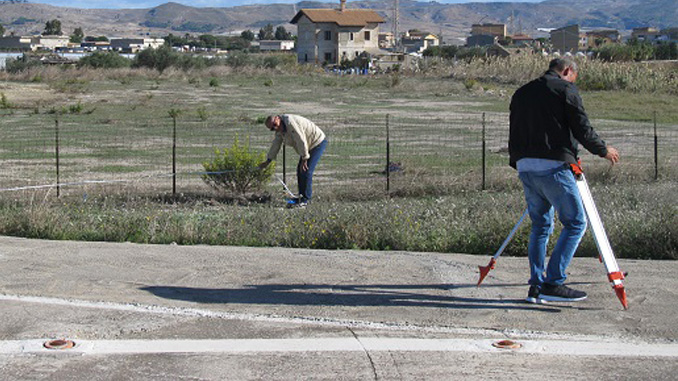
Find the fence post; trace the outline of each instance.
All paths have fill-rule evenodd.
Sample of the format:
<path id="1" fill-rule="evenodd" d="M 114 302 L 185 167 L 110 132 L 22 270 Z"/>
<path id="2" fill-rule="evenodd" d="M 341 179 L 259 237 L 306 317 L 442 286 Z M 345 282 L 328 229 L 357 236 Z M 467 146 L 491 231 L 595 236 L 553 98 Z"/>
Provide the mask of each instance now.
<path id="1" fill-rule="evenodd" d="M 486 119 L 486 115 L 484 112 L 482 115 L 482 182 L 481 189 L 484 190 L 486 189 Z"/>
<path id="2" fill-rule="evenodd" d="M 390 120 L 390 114 L 386 114 L 386 164 L 385 168 L 386 178 L 386 190 L 387 194 L 390 193 L 390 136 L 390 128 L 389 124 Z"/>
<path id="3" fill-rule="evenodd" d="M 657 124 L 657 114 L 655 110 L 654 112 L 654 156 L 655 172 L 654 177 L 655 181 L 658 180 L 658 145 Z"/>
<path id="4" fill-rule="evenodd" d="M 172 113 L 173 125 L 173 135 L 172 158 L 172 192 L 173 196 L 176 196 L 176 135 L 177 121 L 177 117 L 176 113 Z"/>
<path id="5" fill-rule="evenodd" d="M 55 119 L 55 147 L 56 169 L 56 190 L 57 198 L 61 197 L 60 196 L 60 150 L 59 127 L 59 121 L 58 116 Z"/>

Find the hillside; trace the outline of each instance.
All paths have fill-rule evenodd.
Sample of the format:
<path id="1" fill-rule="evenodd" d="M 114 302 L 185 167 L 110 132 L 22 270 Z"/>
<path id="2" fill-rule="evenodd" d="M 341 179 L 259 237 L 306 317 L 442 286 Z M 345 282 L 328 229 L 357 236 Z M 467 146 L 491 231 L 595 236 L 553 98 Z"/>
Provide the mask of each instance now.
<path id="1" fill-rule="evenodd" d="M 70 33 L 78 26 L 88 35 L 127 36 L 202 33 L 220 34 L 250 29 L 255 31 L 267 24 L 282 25 L 290 30 L 296 31 L 288 22 L 300 8 L 336 8 L 339 1 L 325 2 L 302 1 L 296 4 L 255 5 L 221 8 L 198 8 L 172 3 L 167 3 L 150 9 L 79 9 L 27 3 L 0 3 L 0 23 L 10 32 L 17 34 L 32 34 L 41 33 L 47 20 L 60 19 L 65 33 Z M 522 32 L 535 34 L 537 28 L 559 27 L 575 23 L 588 28 L 603 27 L 625 30 L 650 24 L 660 27 L 676 26 L 678 18 L 678 8 L 675 0 L 569 0 L 565 6 L 561 0 L 548 0 L 541 3 L 485 3 L 447 4 L 401 0 L 399 30 L 418 29 L 443 34 L 447 40 L 460 39 L 467 35 L 471 24 L 479 22 L 505 22 L 509 27 L 509 32 Z M 349 8 L 373 9 L 380 13 L 387 21 L 382 30 L 392 31 L 393 0 L 370 0 L 347 3 Z"/>

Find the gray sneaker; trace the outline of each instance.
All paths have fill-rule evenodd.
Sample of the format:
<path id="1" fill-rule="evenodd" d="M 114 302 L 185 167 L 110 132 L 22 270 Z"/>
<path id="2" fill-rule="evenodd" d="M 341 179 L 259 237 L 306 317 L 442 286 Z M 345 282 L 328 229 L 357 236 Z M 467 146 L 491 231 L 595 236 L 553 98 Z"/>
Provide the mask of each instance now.
<path id="1" fill-rule="evenodd" d="M 548 301 L 569 302 L 581 301 L 587 298 L 587 294 L 582 291 L 575 290 L 564 285 L 553 285 L 544 283 L 539 294 L 540 299 Z"/>
<path id="2" fill-rule="evenodd" d="M 546 302 L 540 298 L 540 293 L 541 287 L 536 285 L 531 285 L 528 292 L 528 295 L 525 300 L 529 303 L 538 304 L 542 304 Z"/>

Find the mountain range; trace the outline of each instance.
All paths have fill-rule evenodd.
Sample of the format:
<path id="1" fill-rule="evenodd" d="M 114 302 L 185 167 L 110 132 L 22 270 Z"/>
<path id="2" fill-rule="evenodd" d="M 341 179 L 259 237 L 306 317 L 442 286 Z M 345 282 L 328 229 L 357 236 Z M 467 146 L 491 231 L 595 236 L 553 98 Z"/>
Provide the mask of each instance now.
<path id="1" fill-rule="evenodd" d="M 289 23 L 298 10 L 304 8 L 338 8 L 339 0 L 330 2 L 303 1 L 295 4 L 274 4 L 211 8 L 192 7 L 170 2 L 148 9 L 84 9 L 59 7 L 42 4 L 0 1 L 0 22 L 5 28 L 7 33 L 12 32 L 17 35 L 42 33 L 47 21 L 57 19 L 61 21 L 63 33 L 70 34 L 77 27 L 82 28 L 86 35 L 105 35 L 111 37 L 129 37 L 145 35 L 162 36 L 172 33 L 182 35 L 186 33 L 197 34 L 227 34 L 249 29 L 255 32 L 267 24 L 280 25 L 295 33 L 297 29 Z M 556 28 L 572 24 L 578 24 L 586 29 L 611 28 L 622 30 L 643 26 L 654 26 L 662 28 L 678 25 L 678 6 L 675 0 L 548 0 L 538 3 L 485 3 L 443 4 L 435 2 L 420 2 L 409 0 L 399 0 L 399 31 L 417 29 L 443 35 L 445 40 L 452 43 L 460 41 L 469 33 L 471 25 L 475 23 L 499 22 L 506 23 L 510 33 L 522 33 L 539 35 L 538 28 Z M 392 31 L 395 0 L 366 0 L 347 3 L 349 8 L 372 9 L 384 17 L 386 23 L 381 27 L 381 31 Z"/>

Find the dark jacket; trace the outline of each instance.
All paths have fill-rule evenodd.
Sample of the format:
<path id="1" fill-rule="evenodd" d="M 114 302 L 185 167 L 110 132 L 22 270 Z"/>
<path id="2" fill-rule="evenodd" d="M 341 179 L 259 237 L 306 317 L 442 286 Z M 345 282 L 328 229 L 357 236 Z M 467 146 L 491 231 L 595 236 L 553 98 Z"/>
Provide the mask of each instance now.
<path id="1" fill-rule="evenodd" d="M 510 108 L 510 124 L 509 143 L 510 165 L 515 168 L 517 161 L 523 158 L 540 158 L 564 161 L 568 163 L 576 163 L 578 156 L 578 142 L 592 153 L 603 157 L 607 155 L 606 144 L 593 129 L 589 121 L 583 106 L 581 98 L 575 85 L 563 79 L 554 71 L 547 71 L 543 76 L 528 83 L 517 90 L 512 98 Z"/>

